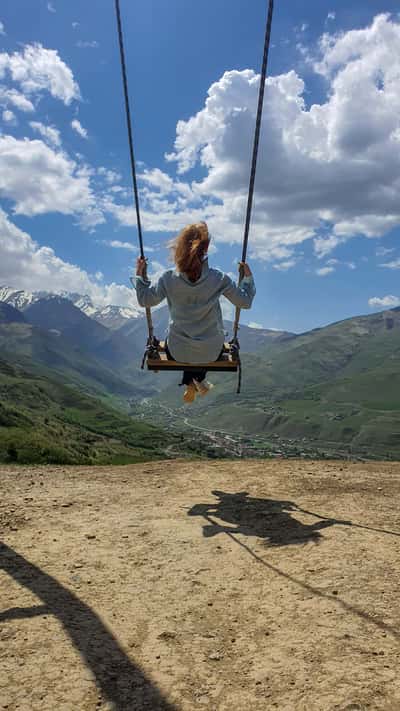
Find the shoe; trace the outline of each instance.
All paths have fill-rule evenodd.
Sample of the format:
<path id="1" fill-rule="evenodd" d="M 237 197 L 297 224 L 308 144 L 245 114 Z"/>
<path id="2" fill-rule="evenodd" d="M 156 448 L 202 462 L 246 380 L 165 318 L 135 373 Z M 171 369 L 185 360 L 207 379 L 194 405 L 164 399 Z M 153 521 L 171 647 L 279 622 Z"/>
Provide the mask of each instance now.
<path id="1" fill-rule="evenodd" d="M 195 380 L 193 382 L 197 392 L 200 396 L 204 396 L 208 394 L 210 390 L 214 387 L 213 384 L 212 384 L 205 380 L 200 382 L 199 382 Z"/>
<path id="2" fill-rule="evenodd" d="M 185 403 L 193 403 L 195 399 L 197 392 L 194 382 L 192 382 L 186 386 L 185 393 L 184 391 L 183 399 Z"/>

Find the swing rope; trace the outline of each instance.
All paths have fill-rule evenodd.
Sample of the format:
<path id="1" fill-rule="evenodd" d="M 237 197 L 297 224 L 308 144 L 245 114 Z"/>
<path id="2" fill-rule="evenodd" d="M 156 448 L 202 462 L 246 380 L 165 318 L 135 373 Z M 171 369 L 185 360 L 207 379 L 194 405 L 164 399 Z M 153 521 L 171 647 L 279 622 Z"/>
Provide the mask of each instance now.
<path id="1" fill-rule="evenodd" d="M 131 115 L 129 99 L 127 75 L 124 46 L 121 17 L 119 0 L 115 0 L 115 6 L 117 22 L 118 34 L 122 75 L 128 136 L 131 170 L 132 181 L 136 214 L 138 235 L 140 254 L 141 258 L 145 258 L 140 212 L 139 199 L 133 141 L 133 136 Z M 157 347 L 158 343 L 154 335 L 154 329 L 150 307 L 145 307 L 148 330 L 148 335 L 147 346 L 142 363 L 142 370 L 144 367 L 146 355 Z M 146 278 L 147 274 L 145 269 L 144 276 Z"/>
<path id="2" fill-rule="evenodd" d="M 243 243 L 242 256 L 241 262 L 246 262 L 249 233 L 251 218 L 258 153 L 263 107 L 264 95 L 270 45 L 271 32 L 274 4 L 274 0 L 269 0 L 269 4 L 265 36 L 263 56 L 259 90 L 258 103 L 253 148 L 247 206 Z M 241 308 L 236 308 L 233 329 L 233 335 L 232 342 L 239 350 L 238 335 Z M 244 276 L 243 267 L 240 267 L 238 283 L 240 283 Z M 238 392 L 240 392 L 240 381 L 239 379 Z"/>
<path id="3" fill-rule="evenodd" d="M 269 0 L 260 83 L 250 176 L 241 262 L 246 261 L 254 191 L 263 105 L 266 78 L 271 34 L 274 0 Z M 145 259 L 140 213 L 139 200 L 133 142 L 132 124 L 128 90 L 128 85 L 121 17 L 120 8 L 120 0 L 115 0 L 117 23 L 125 106 L 133 189 L 137 222 L 140 256 Z M 145 308 L 148 328 L 148 336 L 147 345 L 142 364 L 143 369 L 147 355 L 157 358 L 159 341 L 155 338 L 150 306 Z M 240 347 L 238 337 L 241 308 L 236 308 L 232 339 L 230 342 L 232 353 L 238 360 L 239 370 L 239 375 L 237 391 L 239 394 L 241 386 L 241 364 L 239 354 Z M 242 265 L 239 270 L 238 284 L 242 281 L 244 274 Z"/>

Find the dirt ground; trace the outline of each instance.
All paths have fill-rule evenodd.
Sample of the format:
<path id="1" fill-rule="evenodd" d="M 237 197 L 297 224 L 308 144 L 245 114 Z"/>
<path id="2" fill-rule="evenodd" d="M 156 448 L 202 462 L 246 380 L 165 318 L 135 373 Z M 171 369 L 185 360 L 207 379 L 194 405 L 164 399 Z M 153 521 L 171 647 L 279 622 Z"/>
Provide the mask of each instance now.
<path id="1" fill-rule="evenodd" d="M 173 710 L 252 711 L 275 709 L 287 711 L 359 711 L 365 709 L 400 710 L 400 463 L 320 462 L 286 460 L 215 462 L 172 461 L 112 468 L 64 467 L 0 468 L 0 709 L 29 711 Z"/>

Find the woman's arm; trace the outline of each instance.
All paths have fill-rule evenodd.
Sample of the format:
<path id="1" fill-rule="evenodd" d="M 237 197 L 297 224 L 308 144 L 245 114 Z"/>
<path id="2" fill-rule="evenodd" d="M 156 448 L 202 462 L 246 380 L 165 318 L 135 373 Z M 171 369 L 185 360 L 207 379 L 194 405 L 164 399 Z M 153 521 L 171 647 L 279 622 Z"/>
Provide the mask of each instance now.
<path id="1" fill-rule="evenodd" d="M 158 305 L 166 296 L 165 288 L 162 276 L 154 287 L 151 285 L 151 281 L 146 278 L 146 262 L 143 258 L 138 258 L 136 268 L 136 278 L 131 278 L 131 282 L 136 291 L 139 305 L 143 307 L 150 307 Z"/>
<path id="2" fill-rule="evenodd" d="M 237 307 L 243 309 L 250 309 L 256 292 L 256 290 L 252 273 L 248 265 L 243 263 L 242 265 L 244 276 L 241 280 L 239 286 L 236 286 L 232 280 L 228 275 L 224 275 L 222 294 Z"/>

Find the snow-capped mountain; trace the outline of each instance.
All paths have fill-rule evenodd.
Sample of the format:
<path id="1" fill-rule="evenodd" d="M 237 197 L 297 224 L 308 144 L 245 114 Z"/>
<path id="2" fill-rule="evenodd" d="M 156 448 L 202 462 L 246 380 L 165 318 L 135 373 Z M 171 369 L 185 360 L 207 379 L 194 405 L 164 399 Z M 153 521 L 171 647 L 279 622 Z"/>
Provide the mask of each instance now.
<path id="1" fill-rule="evenodd" d="M 21 311 L 22 311 L 37 300 L 46 296 L 46 292 L 37 292 L 33 293 L 22 290 L 16 290 L 8 286 L 0 286 L 0 301 L 8 304 Z"/>
<path id="2" fill-rule="evenodd" d="M 112 330 L 118 329 L 128 320 L 139 317 L 143 315 L 141 309 L 136 309 L 133 307 L 126 307 L 114 305 L 107 305 L 102 307 L 96 306 L 88 295 L 83 295 L 64 292 L 63 297 L 68 299 L 85 314 Z"/>
<path id="3" fill-rule="evenodd" d="M 129 320 L 142 316 L 142 310 L 138 308 L 112 305 L 101 306 L 95 305 L 89 296 L 71 292 L 63 292 L 57 295 L 70 301 L 86 315 L 112 330 L 118 329 Z M 45 291 L 31 292 L 20 290 L 16 290 L 8 286 L 0 286 L 0 301 L 11 305 L 21 311 L 23 311 L 39 300 L 48 297 L 54 297 L 55 295 Z"/>
<path id="4" fill-rule="evenodd" d="M 88 316 L 94 318 L 97 311 L 98 310 L 88 295 L 82 295 L 78 293 L 66 292 L 62 292 L 62 296 L 70 301 L 78 308 L 84 313 Z"/>
<path id="5" fill-rule="evenodd" d="M 143 317 L 143 313 L 142 309 L 136 309 L 129 307 L 124 307 L 112 305 L 108 305 L 100 309 L 97 309 L 92 316 L 95 320 L 113 330 L 117 329 L 132 319 Z M 85 312 L 89 315 L 87 311 Z"/>

